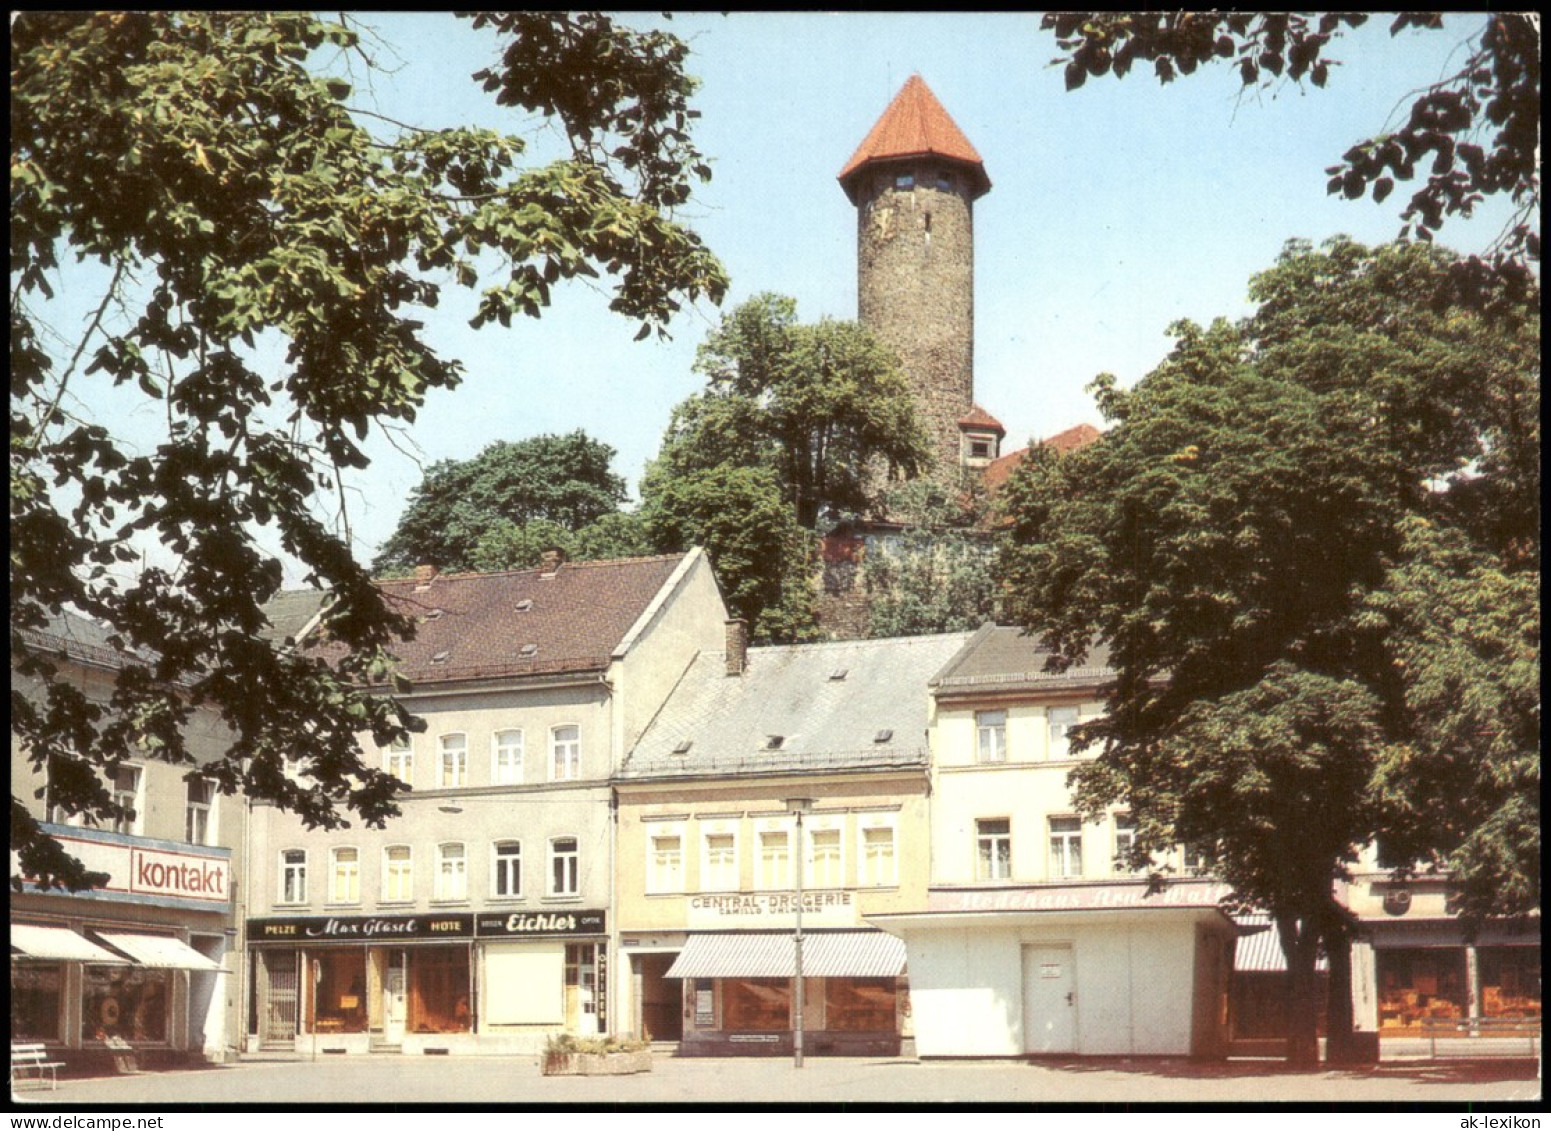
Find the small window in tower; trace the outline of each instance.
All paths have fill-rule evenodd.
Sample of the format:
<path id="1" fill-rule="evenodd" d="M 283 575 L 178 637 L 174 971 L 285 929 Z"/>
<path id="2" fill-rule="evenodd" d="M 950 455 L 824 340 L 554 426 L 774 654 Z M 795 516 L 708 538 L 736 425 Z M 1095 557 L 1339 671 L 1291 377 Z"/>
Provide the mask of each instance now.
<path id="1" fill-rule="evenodd" d="M 895 180 L 895 190 L 910 190 L 914 188 L 915 180 L 913 173 L 901 173 L 896 175 Z"/>
<path id="2" fill-rule="evenodd" d="M 970 442 L 970 452 L 971 458 L 980 459 L 991 459 L 991 444 L 989 440 L 981 439 L 977 439 Z"/>
<path id="3" fill-rule="evenodd" d="M 952 174 L 947 172 L 940 172 L 937 176 L 937 188 L 942 191 L 953 191 L 955 184 L 954 179 Z"/>
<path id="4" fill-rule="evenodd" d="M 932 228 L 932 218 L 931 213 L 928 211 L 924 213 L 924 229 L 926 234 L 930 236 Z"/>

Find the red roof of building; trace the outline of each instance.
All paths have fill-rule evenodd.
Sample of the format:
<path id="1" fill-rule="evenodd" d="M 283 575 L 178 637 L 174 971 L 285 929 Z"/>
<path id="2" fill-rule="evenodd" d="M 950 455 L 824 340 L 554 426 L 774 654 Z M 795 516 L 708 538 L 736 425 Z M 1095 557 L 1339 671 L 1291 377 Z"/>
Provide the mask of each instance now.
<path id="1" fill-rule="evenodd" d="M 1099 439 L 1101 433 L 1093 425 L 1083 423 L 1058 433 L 1040 442 L 1040 446 L 1049 446 L 1064 455 L 1086 446 Z M 1004 455 L 988 464 L 982 471 L 983 481 L 988 490 L 995 492 L 1008 480 L 1029 449 L 1025 448 Z"/>
<path id="2" fill-rule="evenodd" d="M 983 195 L 991 186 L 980 156 L 919 75 L 912 74 L 839 174 L 839 180 L 854 204 L 856 176 L 869 165 L 911 157 L 930 155 L 945 158 L 968 167 L 972 179 L 974 196 Z"/>
<path id="3" fill-rule="evenodd" d="M 1005 436 L 1006 428 L 993 416 L 977 404 L 974 404 L 970 412 L 957 421 L 958 427 L 972 429 L 993 430 L 1000 436 Z"/>

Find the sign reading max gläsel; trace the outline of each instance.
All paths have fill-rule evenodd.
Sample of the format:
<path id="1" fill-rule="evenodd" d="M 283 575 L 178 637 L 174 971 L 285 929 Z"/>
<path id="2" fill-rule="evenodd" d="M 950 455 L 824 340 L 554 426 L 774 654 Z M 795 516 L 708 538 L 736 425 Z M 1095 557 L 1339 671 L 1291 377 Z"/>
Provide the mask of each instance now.
<path id="1" fill-rule="evenodd" d="M 249 919 L 247 925 L 248 939 L 253 942 L 276 941 L 358 941 L 368 939 L 392 939 L 469 938 L 473 932 L 473 916 L 469 914 L 432 914 L 399 916 L 339 916 Z"/>
<path id="2" fill-rule="evenodd" d="M 482 937 L 598 935 L 606 933 L 605 910 L 533 911 L 521 911 L 506 913 L 482 913 L 476 916 L 476 934 Z"/>

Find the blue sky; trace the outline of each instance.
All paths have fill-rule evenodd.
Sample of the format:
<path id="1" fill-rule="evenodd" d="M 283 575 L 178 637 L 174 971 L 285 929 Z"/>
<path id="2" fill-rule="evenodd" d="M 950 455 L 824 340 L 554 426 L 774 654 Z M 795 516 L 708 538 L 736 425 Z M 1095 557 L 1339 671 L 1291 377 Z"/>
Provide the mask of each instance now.
<path id="1" fill-rule="evenodd" d="M 764 290 L 793 296 L 802 319 L 855 318 L 855 215 L 835 176 L 911 72 L 919 72 L 982 156 L 994 188 L 976 204 L 976 399 L 1008 427 L 1008 449 L 1099 416 L 1084 386 L 1101 370 L 1132 383 L 1163 358 L 1170 322 L 1242 316 L 1249 276 L 1270 266 L 1285 240 L 1349 234 L 1370 243 L 1394 237 L 1407 193 L 1402 185 L 1383 206 L 1326 196 L 1324 171 L 1353 143 L 1379 132 L 1409 105 L 1408 95 L 1456 67 L 1480 16 L 1449 17 L 1444 32 L 1389 34 L 1384 17 L 1335 43 L 1329 57 L 1343 61 L 1324 90 L 1287 85 L 1244 94 L 1232 68 L 1212 67 L 1163 87 L 1145 69 L 1066 93 L 1054 41 L 1033 14 L 694 13 L 667 25 L 691 44 L 688 69 L 701 80 L 695 141 L 711 160 L 715 177 L 681 213 L 723 261 L 733 282 L 724 310 Z M 560 289 L 543 319 L 470 330 L 474 296 L 458 290 L 424 316 L 431 341 L 467 367 L 462 387 L 433 394 L 411 432 L 368 445 L 374 466 L 353 481 L 350 515 L 357 555 L 368 560 L 392 530 L 425 461 L 472 457 L 489 442 L 581 428 L 617 449 L 616 469 L 635 487 L 677 403 L 698 389 L 693 352 L 719 315 L 709 304 L 685 311 L 671 327 L 672 340 L 633 342 L 636 324 L 609 313 L 602 289 L 577 283 Z M 496 104 L 466 77 L 495 59 L 496 39 L 445 13 L 355 16 L 381 37 L 369 47 L 387 70 L 370 76 L 355 62 L 356 105 L 417 125 L 480 124 L 554 144 L 553 129 Z M 1448 221 L 1442 241 L 1461 251 L 1480 251 L 1499 233 L 1506 209 L 1491 206 L 1470 222 Z"/>

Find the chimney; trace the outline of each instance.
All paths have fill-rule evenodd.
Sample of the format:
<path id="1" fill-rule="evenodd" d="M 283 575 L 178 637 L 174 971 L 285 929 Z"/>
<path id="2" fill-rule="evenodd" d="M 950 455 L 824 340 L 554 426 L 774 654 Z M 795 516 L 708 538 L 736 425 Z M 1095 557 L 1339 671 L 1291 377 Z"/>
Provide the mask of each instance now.
<path id="1" fill-rule="evenodd" d="M 438 573 L 437 566 L 430 564 L 420 564 L 415 567 L 414 574 L 414 580 L 417 586 L 428 586 Z"/>
<path id="2" fill-rule="evenodd" d="M 741 676 L 746 668 L 748 640 L 746 622 L 741 619 L 730 619 L 725 622 L 726 632 L 726 675 L 731 676 Z"/>
<path id="3" fill-rule="evenodd" d="M 550 547 L 541 552 L 540 574 L 551 578 L 566 559 L 565 551 L 557 547 Z"/>

